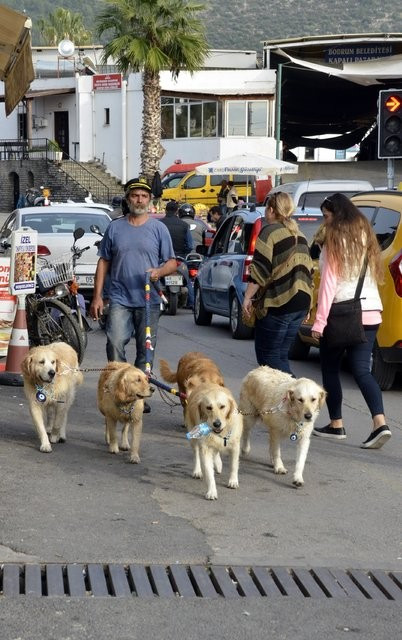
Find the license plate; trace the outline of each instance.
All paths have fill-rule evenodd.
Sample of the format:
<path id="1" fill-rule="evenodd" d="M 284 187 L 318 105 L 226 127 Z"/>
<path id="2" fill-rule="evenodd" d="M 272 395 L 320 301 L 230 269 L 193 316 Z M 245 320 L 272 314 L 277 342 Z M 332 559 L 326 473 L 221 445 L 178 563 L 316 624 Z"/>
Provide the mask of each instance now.
<path id="1" fill-rule="evenodd" d="M 167 275 L 169 276 L 165 276 L 165 285 L 170 286 L 175 286 L 173 285 L 182 286 L 183 284 L 183 277 L 180 275 Z"/>
<path id="2" fill-rule="evenodd" d="M 83 286 L 88 285 L 94 286 L 94 276 L 92 275 L 76 275 L 76 279 L 79 285 Z"/>

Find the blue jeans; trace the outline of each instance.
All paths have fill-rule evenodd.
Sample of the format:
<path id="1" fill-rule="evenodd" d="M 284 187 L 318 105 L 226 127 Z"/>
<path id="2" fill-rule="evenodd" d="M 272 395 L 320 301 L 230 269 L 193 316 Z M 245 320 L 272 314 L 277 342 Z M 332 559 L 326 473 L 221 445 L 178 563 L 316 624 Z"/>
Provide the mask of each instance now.
<path id="1" fill-rule="evenodd" d="M 136 341 L 136 357 L 134 365 L 145 372 L 145 366 L 148 361 L 152 368 L 154 354 L 154 350 L 156 346 L 157 332 L 160 310 L 159 305 L 152 305 L 150 314 L 151 340 L 153 349 L 149 351 L 148 358 L 145 346 L 145 307 L 126 307 L 115 303 L 111 303 L 109 309 L 106 326 L 106 334 L 107 338 L 106 351 L 108 361 L 126 362 L 125 348 L 134 333 L 135 343 Z"/>
<path id="2" fill-rule="evenodd" d="M 383 414 L 384 410 L 381 390 L 371 372 L 371 355 L 375 338 L 379 325 L 364 326 L 367 341 L 366 343 L 344 348 L 330 348 L 324 336 L 320 339 L 320 355 L 323 385 L 328 394 L 326 399 L 330 420 L 337 420 L 342 418 L 342 390 L 340 378 L 341 362 L 346 349 L 351 372 L 364 398 L 372 416 Z"/>
<path id="3" fill-rule="evenodd" d="M 308 311 L 304 310 L 281 315 L 271 314 L 268 312 L 264 318 L 256 320 L 255 329 L 255 349 L 258 365 L 267 365 L 271 367 L 293 375 L 289 363 L 288 355 L 291 344 L 295 338 L 302 322 L 306 316 Z"/>

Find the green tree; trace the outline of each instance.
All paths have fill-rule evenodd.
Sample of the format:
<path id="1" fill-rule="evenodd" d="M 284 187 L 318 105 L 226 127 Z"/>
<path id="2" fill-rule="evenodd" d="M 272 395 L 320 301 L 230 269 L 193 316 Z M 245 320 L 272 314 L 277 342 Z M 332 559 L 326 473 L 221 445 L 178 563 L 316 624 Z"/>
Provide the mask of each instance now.
<path id="1" fill-rule="evenodd" d="M 115 60 L 120 71 L 124 73 L 135 72 L 142 72 L 143 103 L 143 120 L 141 146 L 141 173 L 150 180 L 159 168 L 159 164 L 163 151 L 160 140 L 161 128 L 160 71 L 169 69 L 175 78 L 181 70 L 195 71 L 201 68 L 209 49 L 206 41 L 203 22 L 198 18 L 198 13 L 204 10 L 204 5 L 191 3 L 184 0 L 106 0 L 106 6 L 96 19 L 98 36 L 106 35 L 107 41 L 104 50 L 104 62 L 110 57 Z"/>
<path id="2" fill-rule="evenodd" d="M 39 19 L 37 25 L 41 36 L 42 44 L 50 46 L 57 45 L 62 39 L 68 39 L 79 45 L 92 44 L 92 33 L 86 29 L 83 23 L 81 15 L 59 7 L 54 10 L 54 12 L 49 15 L 48 19 Z"/>

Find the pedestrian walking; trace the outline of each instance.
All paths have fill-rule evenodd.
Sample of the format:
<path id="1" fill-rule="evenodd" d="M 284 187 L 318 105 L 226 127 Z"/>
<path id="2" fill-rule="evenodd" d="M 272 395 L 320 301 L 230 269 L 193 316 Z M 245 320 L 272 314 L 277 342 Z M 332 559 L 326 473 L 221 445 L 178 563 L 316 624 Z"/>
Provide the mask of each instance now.
<path id="1" fill-rule="evenodd" d="M 320 267 L 321 275 L 316 316 L 312 331 L 313 338 L 320 339 L 320 355 L 323 385 L 327 392 L 327 404 L 330 420 L 329 424 L 321 428 L 314 428 L 314 435 L 338 440 L 347 438 L 342 417 L 342 389 L 340 377 L 340 369 L 343 356 L 347 354 L 351 372 L 363 396 L 372 416 L 372 432 L 360 447 L 368 449 L 378 449 L 391 437 L 391 432 L 386 423 L 381 390 L 371 372 L 371 355 L 375 339 L 381 320 L 382 305 L 377 284 L 382 278 L 383 274 L 379 244 L 368 220 L 346 196 L 340 193 L 336 193 L 324 200 L 321 206 L 325 222 L 325 234 L 323 238 L 323 246 L 320 256 Z M 363 326 L 365 341 L 357 344 L 333 345 L 326 331 L 327 321 L 333 304 L 352 299 L 358 286 L 359 278 L 363 278 L 360 296 L 361 308 L 358 312 Z"/>
<path id="2" fill-rule="evenodd" d="M 223 179 L 221 182 L 220 190 L 218 193 L 217 200 L 221 210 L 222 214 L 222 215 L 226 215 L 227 211 L 227 207 L 226 203 L 227 195 L 229 190 L 228 185 L 227 179 Z"/>
<path id="3" fill-rule="evenodd" d="M 159 220 L 149 217 L 148 213 L 151 199 L 151 187 L 145 178 L 134 178 L 125 185 L 125 197 L 129 210 L 127 215 L 112 221 L 106 231 L 99 249 L 99 256 L 95 278 L 94 295 L 90 310 L 91 317 L 96 321 L 103 312 L 103 303 L 102 294 L 106 276 L 110 276 L 108 288 L 109 306 L 106 327 L 107 342 L 106 347 L 107 360 L 112 361 L 126 362 L 125 348 L 134 333 L 136 348 L 135 366 L 144 371 L 147 358 L 145 344 L 145 292 L 146 272 L 150 272 L 151 282 L 156 282 L 160 277 L 173 273 L 177 267 L 170 235 L 166 227 Z M 160 309 L 160 300 L 157 292 L 152 286 L 150 321 L 152 334 L 151 367 L 155 350 Z M 145 411 L 149 413 L 150 409 L 147 404 Z"/>
<path id="4" fill-rule="evenodd" d="M 228 190 L 226 196 L 226 211 L 228 214 L 232 212 L 236 206 L 238 202 L 238 197 L 236 189 L 233 181 L 228 181 L 227 186 Z"/>
<path id="5" fill-rule="evenodd" d="M 292 216 L 294 209 L 293 199 L 287 193 L 277 192 L 269 197 L 264 214 L 268 225 L 263 226 L 257 239 L 253 259 L 250 266 L 250 279 L 244 296 L 243 309 L 246 316 L 250 314 L 254 299 L 257 298 L 260 302 L 255 324 L 255 349 L 258 365 L 265 365 L 292 374 L 288 357 L 290 346 L 296 336 L 302 322 L 308 314 L 310 308 L 312 295 L 312 262 L 307 241 Z"/>

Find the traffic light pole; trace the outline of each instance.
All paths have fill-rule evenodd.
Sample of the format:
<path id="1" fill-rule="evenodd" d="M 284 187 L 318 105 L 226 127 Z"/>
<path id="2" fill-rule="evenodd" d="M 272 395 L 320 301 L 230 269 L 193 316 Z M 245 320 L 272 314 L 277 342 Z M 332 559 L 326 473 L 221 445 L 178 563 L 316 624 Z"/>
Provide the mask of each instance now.
<path id="1" fill-rule="evenodd" d="M 387 161 L 387 189 L 389 190 L 393 190 L 394 188 L 394 180 L 395 174 L 394 159 L 392 158 L 388 158 Z"/>

